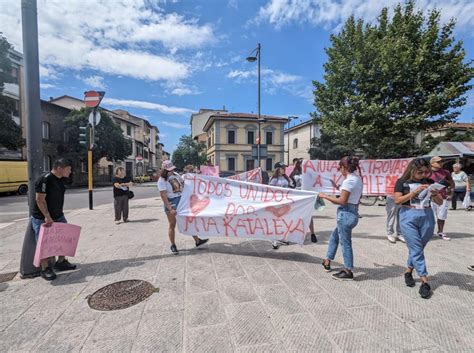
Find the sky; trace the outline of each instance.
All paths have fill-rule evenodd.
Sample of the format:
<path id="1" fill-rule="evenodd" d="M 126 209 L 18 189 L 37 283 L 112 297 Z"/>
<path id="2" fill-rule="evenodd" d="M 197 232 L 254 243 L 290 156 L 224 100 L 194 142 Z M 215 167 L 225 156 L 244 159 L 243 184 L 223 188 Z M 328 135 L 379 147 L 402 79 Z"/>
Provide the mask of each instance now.
<path id="1" fill-rule="evenodd" d="M 190 133 L 189 119 L 192 112 L 197 112 L 200 108 L 225 109 L 231 112 L 257 112 L 257 65 L 244 60 L 261 42 L 261 114 L 298 117 L 292 124 L 308 120 L 313 111 L 312 80 L 322 80 L 324 63 L 327 59 L 324 48 L 330 46 L 329 36 L 337 32 L 350 14 L 374 22 L 383 5 L 393 8 L 399 1 L 357 0 L 166 0 L 159 1 L 139 0 L 37 0 L 38 15 L 41 93 L 41 99 L 66 95 L 82 98 L 85 90 L 105 90 L 106 95 L 102 105 L 109 109 L 123 109 L 148 120 L 159 128 L 161 141 L 168 152 L 174 151 L 181 135 Z M 435 7 L 442 9 L 442 21 L 457 18 L 455 38 L 464 41 L 468 59 L 474 59 L 474 0 L 419 0 L 416 7 L 426 11 Z M 21 2 L 17 0 L 0 0 L 0 30 L 17 50 L 22 52 L 21 15 Z M 472 122 L 474 115 L 474 94 L 471 90 L 459 121 Z"/>

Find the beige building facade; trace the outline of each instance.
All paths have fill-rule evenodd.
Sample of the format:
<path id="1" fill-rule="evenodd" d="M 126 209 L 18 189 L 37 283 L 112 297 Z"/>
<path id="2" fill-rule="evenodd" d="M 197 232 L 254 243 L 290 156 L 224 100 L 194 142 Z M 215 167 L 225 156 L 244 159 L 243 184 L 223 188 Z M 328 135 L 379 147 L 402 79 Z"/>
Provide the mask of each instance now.
<path id="1" fill-rule="evenodd" d="M 286 129 L 284 133 L 285 155 L 285 161 L 288 165 L 292 164 L 293 158 L 298 158 L 309 159 L 310 157 L 309 151 L 312 145 L 312 138 L 320 138 L 321 135 L 320 126 L 311 120 L 304 122 Z"/>
<path id="2" fill-rule="evenodd" d="M 213 165 L 219 166 L 221 172 L 239 173 L 259 167 L 255 154 L 251 152 L 256 145 L 258 133 L 258 116 L 254 114 L 232 113 L 218 113 L 210 116 L 203 129 L 207 136 L 207 156 Z M 273 166 L 277 162 L 283 161 L 284 155 L 284 126 L 288 119 L 274 116 L 261 116 L 266 121 L 261 124 L 261 154 L 263 157 L 260 164 L 263 170 L 269 171 L 273 170 Z M 265 148 L 267 152 L 265 156 Z"/>
<path id="3" fill-rule="evenodd" d="M 198 142 L 207 142 L 207 135 L 204 131 L 204 127 L 208 120 L 210 116 L 214 114 L 227 113 L 227 110 L 224 109 L 220 110 L 202 108 L 198 112 L 191 115 L 190 121 L 192 138 Z"/>

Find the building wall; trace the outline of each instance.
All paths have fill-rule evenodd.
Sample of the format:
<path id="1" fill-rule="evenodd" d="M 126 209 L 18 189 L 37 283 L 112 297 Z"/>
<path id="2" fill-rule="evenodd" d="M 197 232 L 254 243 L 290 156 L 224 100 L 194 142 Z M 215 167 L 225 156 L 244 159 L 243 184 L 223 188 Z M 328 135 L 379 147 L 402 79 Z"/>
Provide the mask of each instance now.
<path id="1" fill-rule="evenodd" d="M 294 128 L 285 131 L 284 144 L 285 142 L 285 163 L 290 164 L 294 158 L 302 158 L 307 159 L 311 156 L 309 154 L 309 150 L 311 147 L 311 139 L 315 137 L 318 138 L 320 137 L 320 132 L 319 127 L 315 124 L 309 123 L 307 124 L 303 124 L 299 127 Z M 295 140 L 297 140 L 297 144 L 295 144 Z"/>
<path id="2" fill-rule="evenodd" d="M 199 113 L 196 113 L 192 114 L 191 119 L 191 125 L 192 137 L 195 138 L 203 134 L 203 129 L 210 116 L 214 114 L 219 113 L 228 112 L 225 110 L 200 109 Z"/>
<path id="3" fill-rule="evenodd" d="M 253 131 L 255 140 L 258 134 L 258 124 L 254 121 L 241 121 L 228 118 L 220 120 L 216 120 L 208 130 L 208 141 L 210 141 L 208 147 L 207 154 L 213 164 L 220 167 L 220 171 L 226 172 L 229 171 L 229 158 L 235 158 L 235 168 L 232 172 L 239 173 L 247 170 L 247 160 L 253 160 L 252 155 L 252 144 L 248 143 L 247 131 Z M 271 145 L 267 145 L 268 151 L 268 158 L 272 158 L 267 169 L 266 160 L 262 158 L 261 167 L 265 170 L 272 170 L 275 163 L 283 160 L 284 151 L 283 136 L 283 122 L 268 122 L 261 124 L 261 144 L 267 144 L 266 137 L 266 132 L 272 132 L 273 136 Z M 228 131 L 235 131 L 235 144 L 228 143 Z M 254 159 L 254 168 L 258 167 L 257 161 Z"/>

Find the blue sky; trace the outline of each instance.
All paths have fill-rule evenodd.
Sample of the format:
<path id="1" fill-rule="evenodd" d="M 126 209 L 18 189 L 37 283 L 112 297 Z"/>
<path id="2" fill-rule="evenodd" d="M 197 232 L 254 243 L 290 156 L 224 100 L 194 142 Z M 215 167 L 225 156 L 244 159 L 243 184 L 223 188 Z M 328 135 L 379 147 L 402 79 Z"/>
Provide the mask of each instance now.
<path id="1" fill-rule="evenodd" d="M 188 123 L 191 112 L 204 108 L 227 109 L 233 112 L 257 112 L 257 95 L 256 64 L 244 61 L 258 42 L 262 43 L 262 113 L 281 116 L 296 115 L 303 121 L 309 119 L 309 113 L 313 111 L 311 80 L 321 80 L 326 56 L 324 50 L 329 44 L 329 35 L 336 32 L 350 13 L 373 22 L 384 4 L 392 8 L 398 1 L 354 0 L 254 0 L 157 1 L 135 0 L 110 1 L 98 0 L 38 0 L 40 48 L 41 97 L 45 99 L 65 94 L 82 98 L 84 90 L 99 89 L 107 91 L 103 106 L 112 109 L 121 108 L 148 119 L 159 128 L 165 149 L 172 152 L 180 136 L 190 132 Z M 456 38 L 464 40 L 468 58 L 474 58 L 474 2 L 467 0 L 424 0 L 417 3 L 418 8 L 426 10 L 435 6 L 443 8 L 443 21 L 455 16 L 458 21 Z M 22 51 L 20 0 L 1 0 L 0 5 L 0 29 L 17 50 Z M 463 110 L 460 121 L 471 122 L 474 116 L 474 94 L 470 92 L 468 104 Z"/>

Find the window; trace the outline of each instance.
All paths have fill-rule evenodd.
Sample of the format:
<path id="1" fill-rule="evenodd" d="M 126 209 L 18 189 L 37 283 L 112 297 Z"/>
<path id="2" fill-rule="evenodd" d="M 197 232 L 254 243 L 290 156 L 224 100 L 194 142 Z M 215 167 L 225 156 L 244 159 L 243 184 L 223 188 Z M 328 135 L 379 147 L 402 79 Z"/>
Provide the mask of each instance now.
<path id="1" fill-rule="evenodd" d="M 246 161 L 246 171 L 252 170 L 256 168 L 254 166 L 255 164 L 255 160 L 251 159 L 250 159 Z"/>
<path id="2" fill-rule="evenodd" d="M 132 129 L 130 125 L 127 125 L 127 136 L 131 136 L 132 134 Z"/>
<path id="3" fill-rule="evenodd" d="M 228 139 L 228 144 L 235 144 L 235 131 L 231 130 L 230 129 L 227 133 Z"/>
<path id="4" fill-rule="evenodd" d="M 272 158 L 267 158 L 266 161 L 266 171 L 271 171 L 273 167 L 273 162 Z"/>
<path id="5" fill-rule="evenodd" d="M 139 156 L 143 156 L 143 146 L 141 144 L 137 144 L 136 147 L 136 155 Z"/>
<path id="6" fill-rule="evenodd" d="M 12 83 L 18 84 L 19 82 L 18 72 L 18 68 L 14 67 L 13 66 L 11 71 L 12 77 Z"/>
<path id="7" fill-rule="evenodd" d="M 293 149 L 297 149 L 298 147 L 298 140 L 296 137 L 293 141 Z"/>
<path id="8" fill-rule="evenodd" d="M 229 159 L 228 157 L 228 170 L 231 171 L 235 171 L 235 159 L 234 157 L 230 157 Z"/>
<path id="9" fill-rule="evenodd" d="M 266 144 L 268 145 L 272 145 L 273 143 L 273 133 L 268 131 L 266 133 Z"/>
<path id="10" fill-rule="evenodd" d="M 19 117 L 19 101 L 15 100 L 14 102 L 13 109 L 11 112 L 12 116 L 17 117 Z"/>
<path id="11" fill-rule="evenodd" d="M 81 172 L 83 173 L 87 173 L 87 162 L 85 161 L 81 161 Z"/>
<path id="12" fill-rule="evenodd" d="M 50 136 L 50 126 L 48 122 L 42 122 L 42 138 L 48 140 L 49 140 Z"/>
<path id="13" fill-rule="evenodd" d="M 248 131 L 247 134 L 247 142 L 248 144 L 252 144 L 252 146 L 255 142 L 255 131 Z"/>
<path id="14" fill-rule="evenodd" d="M 45 172 L 51 170 L 51 157 L 48 155 L 44 155 L 43 158 L 43 168 Z"/>

